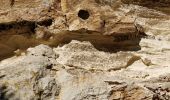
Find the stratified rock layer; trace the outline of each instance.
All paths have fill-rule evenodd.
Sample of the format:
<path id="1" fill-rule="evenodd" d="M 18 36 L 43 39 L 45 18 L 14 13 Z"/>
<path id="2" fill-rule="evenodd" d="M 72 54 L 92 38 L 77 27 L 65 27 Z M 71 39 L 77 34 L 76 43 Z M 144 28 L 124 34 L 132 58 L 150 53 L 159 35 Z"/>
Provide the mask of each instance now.
<path id="1" fill-rule="evenodd" d="M 141 43 L 142 49 L 137 52 L 126 52 L 108 53 L 95 49 L 93 45 L 88 42 L 84 42 L 74 41 L 66 45 L 58 47 L 53 49 L 45 45 L 40 45 L 34 48 L 29 48 L 26 54 L 24 53 L 18 57 L 13 57 L 3 61 L 0 64 L 0 82 L 1 86 L 6 88 L 1 90 L 2 94 L 5 90 L 3 98 L 27 100 L 34 99 L 51 100 L 87 100 L 97 100 L 95 99 L 103 100 L 122 99 L 129 100 L 133 100 L 135 99 L 140 100 L 145 99 L 149 100 L 156 99 L 170 99 L 169 90 L 169 72 L 170 68 L 169 64 L 170 60 L 169 58 L 170 54 L 168 44 L 169 46 L 169 41 L 162 41 L 146 39 L 142 39 Z M 157 42 L 165 44 L 163 45 L 159 45 L 160 48 L 157 48 L 158 44 Z"/>
<path id="2" fill-rule="evenodd" d="M 83 0 L 4 0 L 0 0 L 0 60 L 2 60 L 0 63 L 0 100 L 75 100 L 170 100 L 170 40 L 170 9 L 168 0 Z"/>

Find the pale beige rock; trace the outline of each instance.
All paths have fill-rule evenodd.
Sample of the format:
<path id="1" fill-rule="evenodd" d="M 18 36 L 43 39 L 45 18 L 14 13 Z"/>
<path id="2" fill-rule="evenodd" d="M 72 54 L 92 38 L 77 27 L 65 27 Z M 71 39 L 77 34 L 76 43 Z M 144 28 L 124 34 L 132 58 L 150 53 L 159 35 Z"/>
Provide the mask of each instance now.
<path id="1" fill-rule="evenodd" d="M 47 99 L 51 98 L 51 99 L 74 100 L 86 99 L 95 100 L 97 99 L 102 100 L 123 99 L 132 100 L 136 98 L 139 100 L 142 100 L 143 98 L 147 98 L 147 100 L 151 100 L 153 98 L 169 98 L 167 93 L 167 96 L 162 95 L 155 97 L 160 92 L 154 92 L 149 88 L 154 86 L 147 86 L 152 82 L 160 82 L 163 87 L 162 88 L 170 88 L 164 83 L 169 81 L 168 75 L 170 66 L 168 65 L 164 68 L 165 63 L 158 66 L 157 64 L 148 66 L 145 65 L 142 60 L 143 59 L 143 53 L 150 52 L 147 50 L 142 50 L 138 52 L 124 53 L 126 52 L 114 53 L 106 53 L 102 51 L 99 51 L 92 46 L 89 42 L 72 41 L 71 43 L 58 48 L 52 49 L 50 47 L 43 45 L 28 49 L 28 53 L 20 57 L 8 59 L 0 63 L 0 68 L 1 84 L 5 84 L 7 87 L 13 91 L 18 91 L 14 93 L 16 98 L 21 98 L 25 100 L 28 100 L 30 97 L 35 98 Z M 140 55 L 142 59 L 130 59 L 132 60 L 131 64 L 126 65 L 130 61 L 125 59 L 130 54 L 129 58 L 134 57 L 131 55 Z M 72 66 L 68 65 L 67 60 L 70 59 L 69 56 L 72 57 Z M 79 55 L 81 59 L 73 58 L 76 52 Z M 115 70 L 113 64 L 120 65 L 122 64 L 127 67 L 117 66 Z M 111 56 L 110 63 L 106 63 L 105 60 Z M 144 58 L 149 58 L 153 54 L 149 54 Z M 167 60 L 169 59 L 165 56 L 161 58 Z M 78 64 L 82 61 L 85 63 L 80 65 Z M 22 98 L 23 93 L 28 94 Z M 79 53 L 85 54 L 84 58 Z M 159 60 L 160 58 L 154 57 L 155 60 Z M 155 51 L 158 48 L 152 47 Z M 93 57 L 88 58 L 91 54 Z M 93 59 L 96 55 L 98 58 Z M 9 63 L 12 59 L 13 63 Z M 96 66 L 92 66 L 93 64 L 97 64 Z M 154 61 L 152 58 L 151 60 L 153 63 Z M 90 59 L 88 60 L 83 60 L 82 59 Z M 114 70 L 108 70 L 109 68 Z M 167 78 L 161 78 L 165 76 Z M 103 60 L 103 63 L 100 61 Z M 41 95 L 38 94 L 41 92 Z M 153 45 L 147 44 L 151 46 Z M 109 66 L 112 65 L 112 67 Z"/>
<path id="2" fill-rule="evenodd" d="M 0 99 L 19 100 L 102 100 L 170 100 L 170 73 L 169 75 L 170 67 L 170 16 L 169 1 L 165 0 L 157 0 L 153 2 L 153 0 L 60 0 L 0 0 L 0 58 L 5 59 L 0 62 Z M 17 56 L 10 58 L 7 58 L 15 53 Z M 23 49 L 27 49 L 26 52 L 22 53 Z M 47 44 L 54 47 L 47 46 L 42 44 Z M 150 36 L 141 37 L 145 34 Z"/>
<path id="3" fill-rule="evenodd" d="M 53 50 L 59 55 L 59 58 L 57 60 L 59 63 L 72 67 L 82 68 L 88 70 L 120 70 L 121 68 L 125 68 L 131 64 L 135 61 L 141 58 L 133 54 L 126 52 L 119 52 L 115 54 L 112 54 L 99 51 L 95 49 L 94 49 L 93 45 L 92 45 L 88 42 L 83 42 L 81 43 L 77 41 L 72 41 L 72 42 L 60 48 L 61 47 L 59 47 Z"/>

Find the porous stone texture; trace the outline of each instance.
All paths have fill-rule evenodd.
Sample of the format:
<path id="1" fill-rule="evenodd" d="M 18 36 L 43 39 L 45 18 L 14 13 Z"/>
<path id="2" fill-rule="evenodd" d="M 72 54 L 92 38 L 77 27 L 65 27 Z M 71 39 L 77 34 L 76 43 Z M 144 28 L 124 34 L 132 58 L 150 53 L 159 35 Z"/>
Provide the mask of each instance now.
<path id="1" fill-rule="evenodd" d="M 39 21 L 49 18 L 49 16 L 47 16 L 48 10 L 49 10 L 53 0 L 28 0 L 30 1 L 24 0 L 2 0 L 0 6 L 0 23 L 10 23 L 10 22 L 26 20 L 31 21 L 36 21 L 40 20 Z"/>
<path id="2" fill-rule="evenodd" d="M 2 92 L 5 91 L 3 98 L 27 100 L 33 99 L 52 100 L 106 100 L 120 99 L 131 100 L 135 99 L 140 100 L 147 99 L 145 100 L 160 99 L 170 99 L 169 90 L 169 78 L 170 62 L 169 55 L 170 57 L 169 47 L 161 45 L 161 49 L 153 45 L 153 41 L 163 43 L 166 45 L 163 41 L 143 39 L 141 43 L 142 49 L 136 52 L 123 52 L 111 53 L 102 51 L 98 51 L 90 42 L 80 42 L 75 40 L 68 44 L 53 49 L 45 45 L 40 45 L 33 48 L 29 48 L 26 53 L 18 57 L 14 57 L 4 60 L 0 64 L 0 83 L 3 87 L 5 86 L 7 88 L 1 90 Z"/>
<path id="3" fill-rule="evenodd" d="M 170 11 L 170 2 L 167 0 L 1 0 L 0 3 L 0 82 L 0 100 L 170 100 Z"/>
<path id="4" fill-rule="evenodd" d="M 79 67 L 87 70 L 91 69 L 96 70 L 117 70 L 122 68 L 126 68 L 129 64 L 134 63 L 132 62 L 141 58 L 131 53 L 125 52 L 120 52 L 113 54 L 99 51 L 93 47 L 93 45 L 88 42 L 84 42 L 80 43 L 77 41 L 73 41 L 67 45 L 66 45 L 61 48 L 57 48 L 53 50 L 59 55 L 59 58 L 57 60 L 58 62 L 71 67 L 75 67 L 79 68 Z M 120 61 L 121 59 L 121 63 Z M 92 52 L 94 53 L 91 53 Z M 114 59 L 115 58 L 117 59 Z"/>

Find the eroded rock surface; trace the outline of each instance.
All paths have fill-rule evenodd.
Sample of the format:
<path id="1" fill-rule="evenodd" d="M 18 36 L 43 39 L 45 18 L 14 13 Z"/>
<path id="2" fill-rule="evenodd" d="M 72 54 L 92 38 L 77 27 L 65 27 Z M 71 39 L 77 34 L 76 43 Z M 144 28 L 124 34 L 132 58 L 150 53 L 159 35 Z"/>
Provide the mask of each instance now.
<path id="1" fill-rule="evenodd" d="M 5 0 L 0 0 L 0 60 L 2 60 L 0 63 L 0 100 L 83 100 L 170 100 L 170 25 L 170 9 L 168 0 L 85 0 Z"/>
<path id="2" fill-rule="evenodd" d="M 137 52 L 123 52 L 111 53 L 100 51 L 94 48 L 94 46 L 88 42 L 80 42 L 75 40 L 68 44 L 53 49 L 45 45 L 40 45 L 34 48 L 29 48 L 25 54 L 23 52 L 22 56 L 17 57 L 13 57 L 3 61 L 0 64 L 0 83 L 2 86 L 6 86 L 5 93 L 4 98 L 19 99 L 25 100 L 34 99 L 55 100 L 53 99 L 62 100 L 87 100 L 97 100 L 95 99 L 104 100 L 120 99 L 131 100 L 136 99 L 140 100 L 144 99 L 151 100 L 155 98 L 159 99 L 163 98 L 166 99 L 170 99 L 169 90 L 169 72 L 170 68 L 169 64 L 170 60 L 169 57 L 170 51 L 169 53 L 168 47 L 164 47 L 165 51 L 162 51 L 158 48 L 153 46 L 152 42 L 148 42 L 148 39 L 143 39 L 141 45 L 143 49 Z M 147 46 L 144 46 L 145 42 L 149 43 L 148 46 L 151 46 L 149 51 Z M 153 48 L 154 52 L 156 55 L 151 54 Z M 14 93 L 11 97 L 7 94 Z M 158 42 L 163 43 L 163 40 Z"/>

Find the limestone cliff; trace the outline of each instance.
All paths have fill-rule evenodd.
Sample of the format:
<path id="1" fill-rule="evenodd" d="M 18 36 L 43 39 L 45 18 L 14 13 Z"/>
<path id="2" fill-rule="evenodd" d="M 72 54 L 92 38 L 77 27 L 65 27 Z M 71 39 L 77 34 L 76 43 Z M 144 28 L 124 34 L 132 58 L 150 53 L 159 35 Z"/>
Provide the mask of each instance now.
<path id="1" fill-rule="evenodd" d="M 169 100 L 170 98 L 170 25 L 170 0 L 1 0 L 0 3 L 0 82 L 0 100 Z"/>

